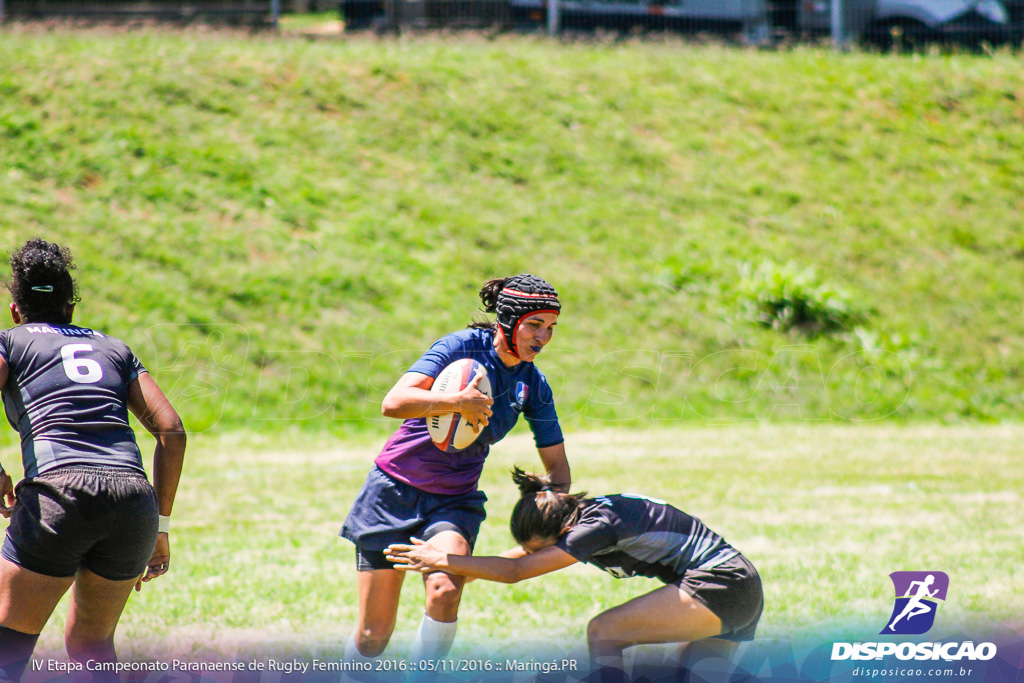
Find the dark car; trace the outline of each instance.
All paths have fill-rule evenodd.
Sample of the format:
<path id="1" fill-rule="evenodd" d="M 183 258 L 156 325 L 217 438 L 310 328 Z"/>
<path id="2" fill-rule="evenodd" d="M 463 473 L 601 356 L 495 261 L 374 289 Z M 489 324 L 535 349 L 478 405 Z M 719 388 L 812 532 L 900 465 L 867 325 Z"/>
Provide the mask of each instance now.
<path id="1" fill-rule="evenodd" d="M 1008 9 L 1011 5 L 1018 15 L 1024 8 L 1024 0 L 894 0 L 877 0 L 861 36 L 868 42 L 884 48 L 896 46 L 911 47 L 933 43 L 948 44 L 962 44 L 983 43 L 1000 44 L 1013 40 L 1021 21 L 1021 17 L 1014 18 Z M 800 25 L 807 32 L 827 33 L 830 27 L 831 6 L 829 0 L 804 0 L 800 7 Z"/>
<path id="2" fill-rule="evenodd" d="M 559 25 L 564 29 L 579 30 L 605 29 L 624 32 L 635 31 L 713 32 L 719 34 L 744 34 L 755 40 L 760 31 L 767 37 L 767 13 L 764 1 L 738 0 L 560 0 L 558 10 Z M 547 0 L 510 0 L 512 19 L 517 27 L 526 28 L 545 26 L 548 18 Z"/>
<path id="3" fill-rule="evenodd" d="M 908 46 L 931 43 L 946 44 L 1002 44 L 1012 40 L 1012 26 L 1006 7 L 998 0 L 879 0 L 876 19 L 867 26 L 864 37 L 868 41 L 882 47 L 891 47 L 897 39 Z"/>
<path id="4" fill-rule="evenodd" d="M 740 34 L 750 42 L 762 42 L 768 35 L 766 0 L 559 0 L 558 12 L 559 28 L 570 30 L 606 29 L 623 32 L 638 30 L 691 32 L 702 31 L 730 34 Z M 492 7 L 480 13 L 481 0 L 460 0 L 462 17 L 454 7 L 444 10 L 450 23 L 479 24 L 506 23 L 520 29 L 541 29 L 548 25 L 548 0 L 499 0 L 505 12 L 499 12 Z M 342 0 L 341 10 L 347 29 L 358 30 L 383 25 L 385 17 L 385 0 Z M 428 25 L 432 15 L 440 12 L 433 6 L 442 4 L 446 0 L 395 0 L 397 15 L 415 5 L 414 14 L 425 14 Z"/>

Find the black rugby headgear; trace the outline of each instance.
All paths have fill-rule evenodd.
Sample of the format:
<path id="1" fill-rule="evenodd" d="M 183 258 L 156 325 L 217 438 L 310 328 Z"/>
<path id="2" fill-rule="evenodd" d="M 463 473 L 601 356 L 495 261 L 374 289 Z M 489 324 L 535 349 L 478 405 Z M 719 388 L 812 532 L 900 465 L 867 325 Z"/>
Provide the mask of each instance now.
<path id="1" fill-rule="evenodd" d="M 500 334 L 504 337 L 507 346 L 515 357 L 521 357 L 515 343 L 515 331 L 520 321 L 529 314 L 540 312 L 560 312 L 560 304 L 556 290 L 545 279 L 529 274 L 520 274 L 506 279 L 496 301 L 497 323 Z"/>

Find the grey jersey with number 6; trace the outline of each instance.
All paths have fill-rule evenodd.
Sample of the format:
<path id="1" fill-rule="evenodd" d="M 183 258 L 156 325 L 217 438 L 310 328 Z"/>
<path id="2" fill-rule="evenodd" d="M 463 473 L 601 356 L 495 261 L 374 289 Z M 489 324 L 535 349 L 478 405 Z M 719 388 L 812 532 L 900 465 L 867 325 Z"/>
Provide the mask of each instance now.
<path id="1" fill-rule="evenodd" d="M 0 332 L 0 355 L 9 366 L 8 380 L 2 389 L 3 402 L 9 423 L 20 433 L 25 477 L 32 477 L 61 465 L 86 464 L 123 467 L 144 471 L 140 452 L 128 420 L 128 387 L 145 369 L 123 341 L 86 328 L 46 323 L 26 323 Z"/>

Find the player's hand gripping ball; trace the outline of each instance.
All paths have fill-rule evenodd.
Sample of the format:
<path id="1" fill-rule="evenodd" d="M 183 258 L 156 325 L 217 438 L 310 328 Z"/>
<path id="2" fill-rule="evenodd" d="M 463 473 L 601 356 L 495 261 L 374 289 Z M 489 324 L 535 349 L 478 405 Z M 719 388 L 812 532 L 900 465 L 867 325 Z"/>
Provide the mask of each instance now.
<path id="1" fill-rule="evenodd" d="M 427 416 L 428 432 L 434 444 L 440 449 L 447 452 L 456 452 L 464 449 L 474 442 L 483 430 L 478 431 L 459 412 Z M 469 358 L 458 360 L 447 366 L 437 377 L 431 387 L 431 392 L 446 393 L 456 393 L 463 390 L 481 373 L 482 378 L 477 387 L 480 392 L 491 398 L 491 388 L 486 369 L 478 362 Z"/>

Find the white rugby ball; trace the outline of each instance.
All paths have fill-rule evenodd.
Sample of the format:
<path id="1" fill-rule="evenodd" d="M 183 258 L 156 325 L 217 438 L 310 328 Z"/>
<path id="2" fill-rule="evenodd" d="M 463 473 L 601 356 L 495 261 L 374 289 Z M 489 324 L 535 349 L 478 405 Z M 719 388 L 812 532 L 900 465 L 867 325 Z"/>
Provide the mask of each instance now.
<path id="1" fill-rule="evenodd" d="M 467 420 L 463 419 L 459 412 L 427 416 L 427 424 L 428 432 L 434 444 L 440 449 L 447 452 L 456 452 L 464 449 L 473 443 L 479 436 Z M 478 374 L 482 374 L 483 378 L 478 386 L 480 392 L 491 397 L 491 388 L 486 368 L 475 360 L 464 358 L 456 361 L 447 366 L 435 379 L 430 391 L 440 393 L 452 393 L 462 391 Z"/>

